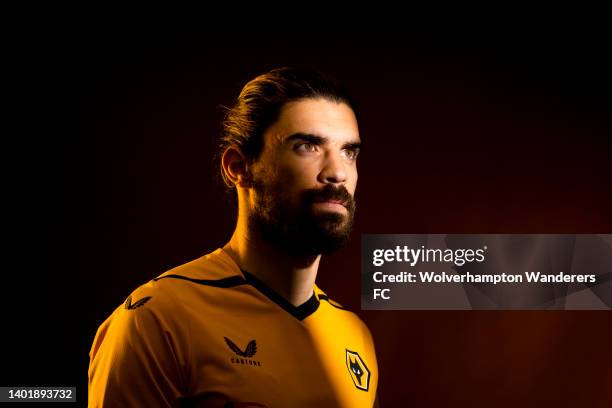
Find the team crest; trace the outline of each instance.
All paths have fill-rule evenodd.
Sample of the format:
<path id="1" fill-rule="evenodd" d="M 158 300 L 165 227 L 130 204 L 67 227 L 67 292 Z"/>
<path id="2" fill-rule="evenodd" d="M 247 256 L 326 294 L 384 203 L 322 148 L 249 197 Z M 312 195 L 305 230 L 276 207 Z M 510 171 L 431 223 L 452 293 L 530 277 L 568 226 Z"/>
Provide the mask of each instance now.
<path id="1" fill-rule="evenodd" d="M 361 358 L 358 353 L 346 349 L 346 362 L 349 373 L 356 387 L 361 390 L 365 391 L 369 391 L 370 372 L 365 363 Z"/>

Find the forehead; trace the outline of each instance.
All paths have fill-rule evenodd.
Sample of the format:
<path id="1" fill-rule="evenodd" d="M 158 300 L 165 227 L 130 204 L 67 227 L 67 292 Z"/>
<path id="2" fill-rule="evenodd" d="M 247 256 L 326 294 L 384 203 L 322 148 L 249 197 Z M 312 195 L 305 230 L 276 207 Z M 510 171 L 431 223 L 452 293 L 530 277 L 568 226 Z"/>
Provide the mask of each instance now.
<path id="1" fill-rule="evenodd" d="M 327 99 L 320 98 L 316 99 L 304 99 L 287 103 L 282 108 L 277 120 L 265 133 L 265 139 L 271 138 L 273 142 L 281 142 L 290 135 L 297 133 L 302 133 L 318 135 L 327 138 L 330 142 L 347 143 L 359 142 L 359 134 L 357 121 L 354 112 L 346 103 L 331 101 Z"/>

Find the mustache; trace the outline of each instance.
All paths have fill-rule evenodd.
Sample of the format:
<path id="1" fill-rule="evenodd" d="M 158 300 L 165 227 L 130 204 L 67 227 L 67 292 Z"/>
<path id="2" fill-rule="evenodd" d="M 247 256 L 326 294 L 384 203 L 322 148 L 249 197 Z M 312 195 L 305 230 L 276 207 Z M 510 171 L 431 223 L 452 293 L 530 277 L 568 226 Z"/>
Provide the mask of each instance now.
<path id="1" fill-rule="evenodd" d="M 348 209 L 354 209 L 355 205 L 355 200 L 351 194 L 347 190 L 344 186 L 335 187 L 329 184 L 320 189 L 310 189 L 305 191 L 303 195 L 304 202 L 308 204 L 316 202 L 333 200 L 334 201 L 339 201 Z"/>

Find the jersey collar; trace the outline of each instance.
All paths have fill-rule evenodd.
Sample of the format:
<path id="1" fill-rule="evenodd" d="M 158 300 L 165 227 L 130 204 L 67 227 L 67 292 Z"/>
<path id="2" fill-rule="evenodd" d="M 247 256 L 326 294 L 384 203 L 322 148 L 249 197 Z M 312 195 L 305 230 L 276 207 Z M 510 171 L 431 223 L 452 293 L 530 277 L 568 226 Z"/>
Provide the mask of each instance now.
<path id="1" fill-rule="evenodd" d="M 254 275 L 242 269 L 240 269 L 244 276 L 247 283 L 251 285 L 270 300 L 299 320 L 302 321 L 306 318 L 314 313 L 318 308 L 320 303 L 314 291 L 311 297 L 305 302 L 299 306 L 295 306 L 289 302 L 283 297 L 268 286 Z"/>

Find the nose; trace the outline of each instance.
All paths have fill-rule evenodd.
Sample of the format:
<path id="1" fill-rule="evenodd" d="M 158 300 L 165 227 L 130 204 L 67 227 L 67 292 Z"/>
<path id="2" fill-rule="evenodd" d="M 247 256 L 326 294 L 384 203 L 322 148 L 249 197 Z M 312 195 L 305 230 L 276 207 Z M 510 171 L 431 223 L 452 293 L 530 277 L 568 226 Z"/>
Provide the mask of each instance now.
<path id="1" fill-rule="evenodd" d="M 336 184 L 345 183 L 347 179 L 347 174 L 344 161 L 338 152 L 328 152 L 324 157 L 323 166 L 317 180 L 324 184 Z"/>

